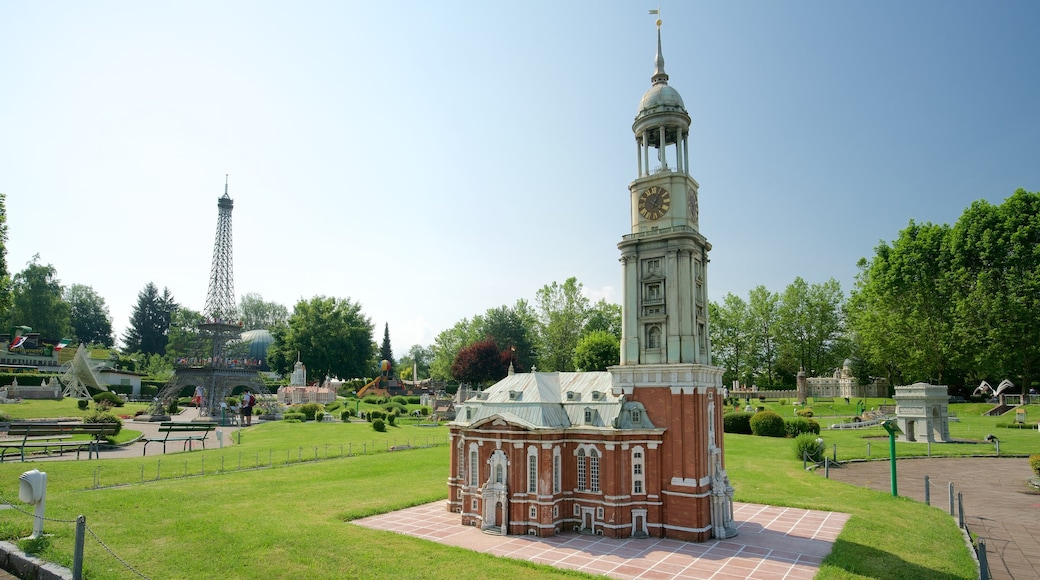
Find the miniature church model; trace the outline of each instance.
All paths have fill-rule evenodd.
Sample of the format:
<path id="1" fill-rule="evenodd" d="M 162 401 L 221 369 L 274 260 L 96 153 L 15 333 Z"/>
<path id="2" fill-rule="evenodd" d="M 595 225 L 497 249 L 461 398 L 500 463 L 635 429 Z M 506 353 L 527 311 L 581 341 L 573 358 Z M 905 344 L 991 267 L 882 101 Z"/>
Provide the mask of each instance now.
<path id="1" fill-rule="evenodd" d="M 722 414 L 726 394 L 722 384 L 723 369 L 711 365 L 707 307 L 707 255 L 711 247 L 699 230 L 698 184 L 689 173 L 688 136 L 691 121 L 680 94 L 667 83 L 658 21 L 657 52 L 651 88 L 643 95 L 633 126 L 636 145 L 636 179 L 629 185 L 631 229 L 619 243 L 623 275 L 623 329 L 620 363 L 604 372 L 552 372 L 514 373 L 459 406 L 455 421 L 450 424 L 451 457 L 448 510 L 460 514 L 461 524 L 477 526 L 492 533 L 548 536 L 569 530 L 612 537 L 666 537 L 694 541 L 733 537 L 732 489 L 724 468 Z"/>

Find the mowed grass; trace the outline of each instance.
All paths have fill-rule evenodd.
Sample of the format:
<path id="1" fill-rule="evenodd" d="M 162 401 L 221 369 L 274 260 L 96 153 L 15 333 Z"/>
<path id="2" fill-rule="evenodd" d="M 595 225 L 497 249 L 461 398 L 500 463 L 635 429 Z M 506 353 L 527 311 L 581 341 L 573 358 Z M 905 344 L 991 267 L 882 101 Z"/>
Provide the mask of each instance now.
<path id="1" fill-rule="evenodd" d="M 68 522 L 83 513 L 91 531 L 117 555 L 149 578 L 333 578 L 582 577 L 586 575 L 481 554 L 348 524 L 351 519 L 447 498 L 448 457 L 445 428 L 399 427 L 379 435 L 366 423 L 267 423 L 244 430 L 241 443 L 222 449 L 114 460 L 0 464 L 0 496 L 17 506 L 18 475 L 33 466 L 48 473 L 47 518 L 44 530 L 53 535 L 41 557 L 69 567 L 72 560 L 74 525 Z M 817 578 L 974 578 L 974 566 L 953 519 L 936 508 L 834 481 L 804 471 L 792 452 L 792 440 L 727 435 L 727 465 L 739 501 L 838 511 L 852 515 Z M 85 559 L 87 579 L 138 578 L 88 534 Z M 0 534 L 9 539 L 28 535 L 33 524 L 30 516 L 4 509 L 0 513 Z M 344 458 L 340 450 L 426 443 L 427 437 L 441 446 Z"/>

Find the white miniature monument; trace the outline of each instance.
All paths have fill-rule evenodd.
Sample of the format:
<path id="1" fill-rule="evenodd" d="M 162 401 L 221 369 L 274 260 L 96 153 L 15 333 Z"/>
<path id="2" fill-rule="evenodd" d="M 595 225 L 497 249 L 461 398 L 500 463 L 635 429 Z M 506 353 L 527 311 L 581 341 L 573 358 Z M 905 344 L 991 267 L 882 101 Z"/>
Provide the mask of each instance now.
<path id="1" fill-rule="evenodd" d="M 915 442 L 919 435 L 929 442 L 950 442 L 948 410 L 948 387 L 944 385 L 932 385 L 925 383 L 916 383 L 908 386 L 895 386 L 895 393 L 897 422 L 902 431 L 900 441 Z"/>

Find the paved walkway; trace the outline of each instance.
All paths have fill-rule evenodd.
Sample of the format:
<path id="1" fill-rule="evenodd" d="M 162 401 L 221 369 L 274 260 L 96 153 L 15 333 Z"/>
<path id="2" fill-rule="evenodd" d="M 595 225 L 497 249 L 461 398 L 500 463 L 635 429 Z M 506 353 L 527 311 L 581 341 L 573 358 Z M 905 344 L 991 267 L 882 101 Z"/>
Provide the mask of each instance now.
<path id="1" fill-rule="evenodd" d="M 567 533 L 547 538 L 487 535 L 475 527 L 460 525 L 460 515 L 447 511 L 443 500 L 407 509 L 352 521 L 357 525 L 405 534 L 498 556 L 513 558 L 622 579 L 668 580 L 682 578 L 725 580 L 759 579 L 764 580 L 809 580 L 816 574 L 823 559 L 830 551 L 849 516 L 840 513 L 735 503 L 734 515 L 739 533 L 734 538 L 697 543 L 655 538 L 621 540 Z"/>
<path id="2" fill-rule="evenodd" d="M 949 482 L 954 483 L 954 502 L 956 515 L 956 494 L 962 494 L 966 525 L 972 533 L 985 540 L 990 573 L 994 580 L 1029 580 L 1040 578 L 1040 494 L 1028 484 L 1033 474 L 1026 457 L 1013 458 L 949 458 L 903 459 L 896 461 L 898 495 L 924 501 L 924 476 L 929 476 L 931 506 L 949 512 Z M 890 464 L 887 460 L 846 464 L 843 468 L 830 468 L 830 478 L 891 494 Z"/>

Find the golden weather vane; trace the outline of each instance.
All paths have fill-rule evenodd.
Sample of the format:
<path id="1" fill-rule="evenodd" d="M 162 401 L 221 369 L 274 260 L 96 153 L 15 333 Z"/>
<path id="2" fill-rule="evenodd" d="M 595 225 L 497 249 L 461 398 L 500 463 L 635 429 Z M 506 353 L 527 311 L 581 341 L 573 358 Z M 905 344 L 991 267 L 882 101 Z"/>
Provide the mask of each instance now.
<path id="1" fill-rule="evenodd" d="M 662 21 L 660 17 L 660 8 L 656 8 L 658 9 L 651 9 L 649 10 L 649 14 L 658 16 L 658 19 L 656 21 L 656 25 L 659 29 L 662 25 Z"/>

